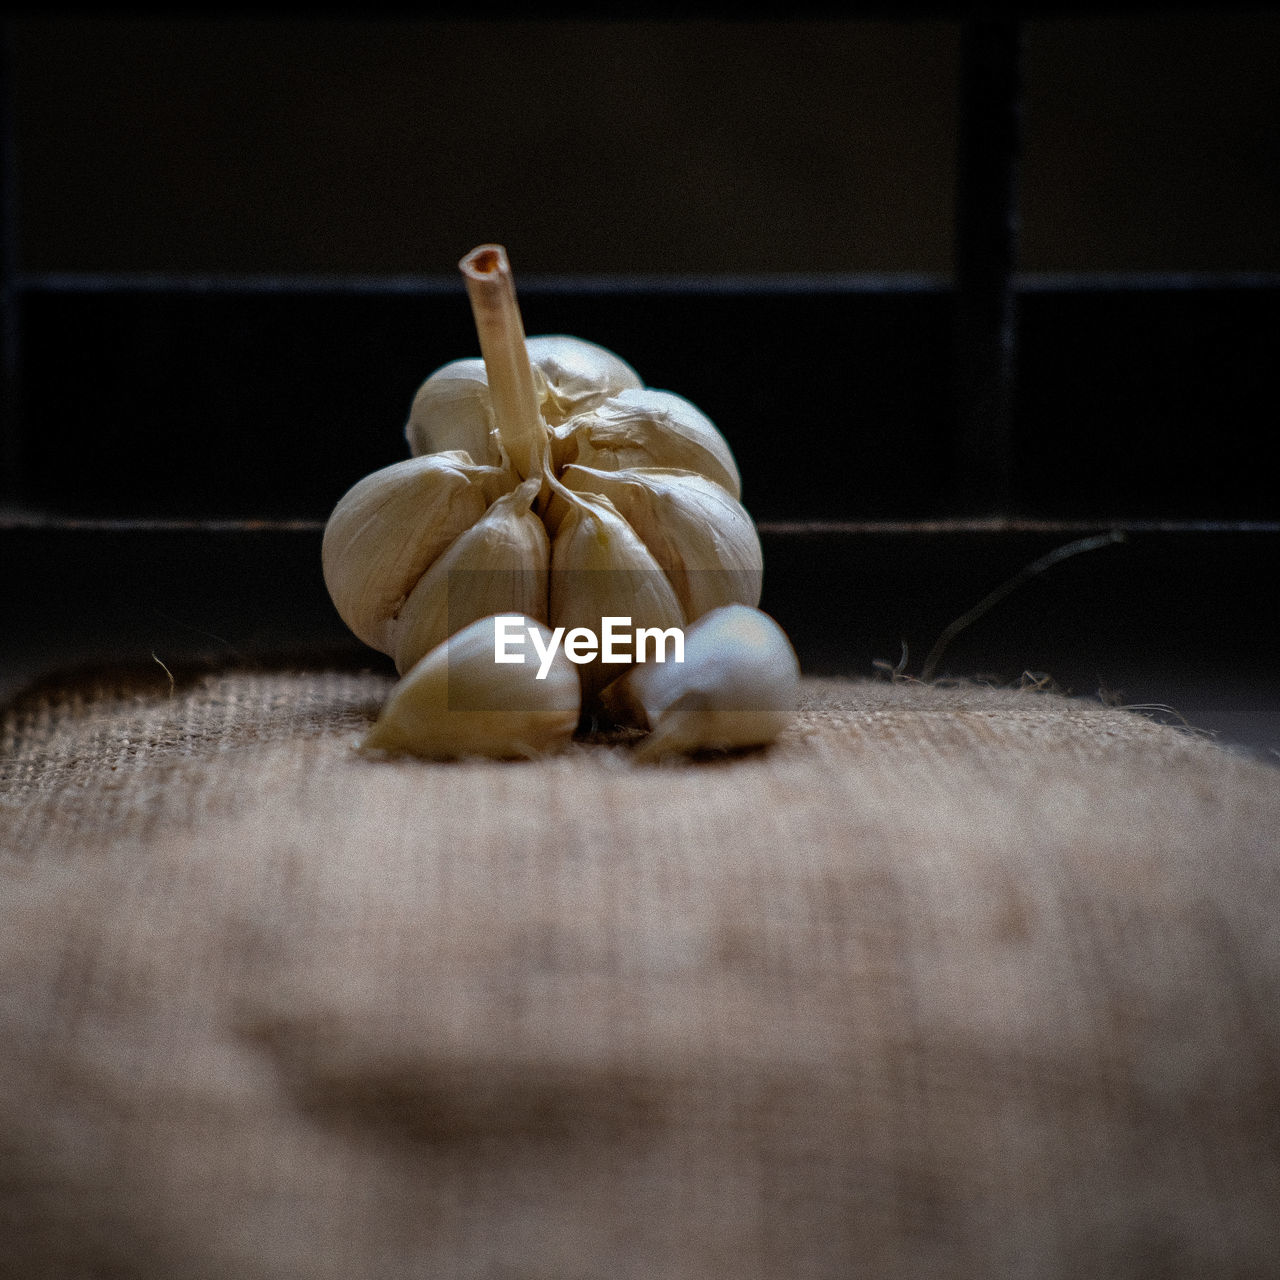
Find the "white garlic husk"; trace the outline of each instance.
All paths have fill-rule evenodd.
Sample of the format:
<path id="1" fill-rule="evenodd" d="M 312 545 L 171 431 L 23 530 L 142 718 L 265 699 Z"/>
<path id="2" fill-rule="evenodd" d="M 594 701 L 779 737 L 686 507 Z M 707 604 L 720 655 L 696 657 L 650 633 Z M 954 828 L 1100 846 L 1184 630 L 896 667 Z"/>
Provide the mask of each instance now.
<path id="1" fill-rule="evenodd" d="M 476 462 L 499 466 L 503 456 L 494 423 L 484 362 L 478 356 L 450 361 L 435 372 L 417 389 L 404 432 L 413 457 L 449 451 L 463 451 Z"/>
<path id="2" fill-rule="evenodd" d="M 476 523 L 459 535 L 427 568 L 405 600 L 390 627 L 392 651 L 398 671 L 405 672 L 426 653 L 474 620 L 505 611 L 528 615 L 545 624 L 548 619 L 548 575 L 550 564 L 550 541 L 542 521 L 532 511 L 541 485 L 536 477 L 498 498 Z"/>
<path id="3" fill-rule="evenodd" d="M 393 652 L 393 623 L 409 593 L 440 554 L 481 518 L 490 502 L 489 491 L 500 482 L 498 470 L 475 466 L 465 452 L 443 452 L 395 463 L 363 478 L 338 502 L 325 528 L 322 547 L 322 567 L 326 586 L 342 620 L 363 642 L 385 653 Z"/>
<path id="4" fill-rule="evenodd" d="M 552 569 L 550 585 L 550 613 L 556 626 L 565 626 L 566 633 L 579 626 L 599 635 L 604 617 L 629 617 L 633 628 L 684 628 L 686 617 L 671 581 L 637 535 L 607 499 L 593 495 L 573 495 L 571 508 L 560 524 L 552 545 Z M 618 672 L 599 657 L 580 668 L 585 694 L 590 701 Z"/>
<path id="5" fill-rule="evenodd" d="M 423 656 L 393 688 L 377 721 L 360 745 L 363 750 L 397 754 L 405 753 L 431 759 L 454 759 L 475 756 L 507 759 L 535 757 L 561 749 L 570 742 L 580 720 L 581 689 L 577 668 L 558 648 L 544 665 L 532 662 L 497 663 L 497 617 L 477 619 Z M 538 630 L 548 654 L 551 650 L 551 633 L 541 621 L 520 615 L 518 625 L 527 631 Z"/>
<path id="6" fill-rule="evenodd" d="M 636 747 L 637 759 L 648 760 L 705 750 L 721 750 L 763 746 L 773 741 L 790 723 L 797 707 L 800 669 L 793 647 L 778 623 L 759 609 L 733 604 L 712 610 L 693 623 L 685 632 L 683 661 L 647 662 L 635 665 L 603 691 L 600 700 L 606 712 L 619 724 L 651 731 Z"/>
<path id="7" fill-rule="evenodd" d="M 413 456 L 448 450 L 466 450 L 474 460 L 498 464 L 501 457 L 501 445 L 488 388 L 488 377 L 483 358 L 472 357 L 451 361 L 430 375 L 416 392 L 404 431 Z M 644 386 L 635 370 L 611 350 L 569 335 L 543 335 L 526 339 L 526 348 L 533 370 L 542 418 L 552 428 L 574 416 L 596 408 L 622 392 Z"/>
<path id="8" fill-rule="evenodd" d="M 553 455 L 559 467 L 574 463 L 605 471 L 627 468 L 663 468 L 683 470 L 706 476 L 737 500 L 741 495 L 741 478 L 731 450 L 714 423 L 691 402 L 672 392 L 643 387 L 623 389 L 594 407 L 574 415 L 554 429 Z"/>
<path id="9" fill-rule="evenodd" d="M 640 539 L 668 578 L 688 619 L 696 619 L 712 609 L 731 603 L 758 605 L 762 593 L 763 555 L 756 527 L 743 507 L 722 486 L 697 473 L 661 468 L 641 468 L 602 471 L 573 464 L 562 469 L 560 483 L 579 494 L 594 494 L 606 498 Z"/>

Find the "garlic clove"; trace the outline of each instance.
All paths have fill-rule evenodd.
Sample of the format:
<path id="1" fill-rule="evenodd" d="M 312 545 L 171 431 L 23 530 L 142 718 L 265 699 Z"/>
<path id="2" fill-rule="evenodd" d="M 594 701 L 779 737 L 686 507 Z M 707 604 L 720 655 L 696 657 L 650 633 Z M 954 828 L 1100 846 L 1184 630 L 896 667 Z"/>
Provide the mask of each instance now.
<path id="1" fill-rule="evenodd" d="M 607 399 L 625 390 L 639 388 L 643 385 L 637 372 L 623 359 L 604 347 L 568 335 L 543 335 L 527 339 L 527 351 L 539 384 L 542 414 L 552 428 L 574 415 L 596 407 Z"/>
<path id="2" fill-rule="evenodd" d="M 570 494 L 569 507 L 552 542 L 550 594 L 550 626 L 565 628 L 566 639 L 575 628 L 585 628 L 600 638 L 605 617 L 629 618 L 632 629 L 653 628 L 663 631 L 684 626 L 685 617 L 674 588 L 642 541 L 605 497 Z M 620 668 L 603 660 L 603 654 L 580 668 L 585 700 L 590 702 L 601 688 L 615 678 Z"/>
<path id="3" fill-rule="evenodd" d="M 454 360 L 433 372 L 416 391 L 404 433 L 414 456 L 445 450 L 464 450 L 474 462 L 498 466 L 502 460 L 485 362 L 481 357 Z M 642 386 L 640 378 L 631 366 L 605 347 L 566 335 L 543 335 L 526 339 L 525 345 L 533 368 L 543 418 L 552 426 L 595 406 L 624 390 Z"/>
<path id="4" fill-rule="evenodd" d="M 540 679 L 538 662 L 500 663 L 496 662 L 496 617 L 474 621 L 421 658 L 392 690 L 376 723 L 360 745 L 363 750 L 411 754 L 436 760 L 478 756 L 498 758 L 533 758 L 568 745 L 579 722 L 581 699 L 578 671 L 561 650 L 557 649 Z M 527 629 L 537 629 L 549 651 L 552 635 L 542 623 L 527 617 L 518 620 Z"/>
<path id="5" fill-rule="evenodd" d="M 494 477 L 492 471 L 472 466 L 464 453 L 441 453 L 410 459 L 391 465 L 363 478 L 340 499 L 327 523 L 322 541 L 322 565 L 325 584 L 343 621 L 364 642 L 385 653 L 393 652 L 392 621 L 416 582 L 441 552 L 482 516 L 488 504 L 486 489 Z"/>
<path id="6" fill-rule="evenodd" d="M 497 466 L 503 461 L 495 427 L 484 361 L 477 357 L 454 360 L 437 370 L 424 381 L 415 394 L 404 433 L 413 457 L 444 451 L 463 451 L 474 463 Z"/>
<path id="7" fill-rule="evenodd" d="M 575 462 L 594 469 L 660 468 L 693 471 L 715 481 L 736 499 L 741 497 L 740 476 L 731 449 L 710 418 L 689 401 L 673 393 L 649 388 L 625 389 L 597 407 L 574 416 L 554 429 L 553 455 L 558 469 Z"/>
<path id="8" fill-rule="evenodd" d="M 564 486 L 577 492 L 604 495 L 641 539 L 673 585 L 687 620 L 692 621 L 714 608 L 731 603 L 757 606 L 762 592 L 763 556 L 758 534 L 748 513 L 723 487 L 696 473 L 650 468 L 602 471 L 575 464 L 566 467 L 560 477 Z"/>
<path id="9" fill-rule="evenodd" d="M 398 670 L 403 674 L 430 650 L 473 621 L 496 613 L 526 614 L 545 624 L 547 620 L 548 580 L 550 541 L 542 522 L 531 509 L 542 482 L 534 477 L 496 500 L 480 520 L 459 536 L 431 565 L 411 591 L 393 624 L 394 656 Z"/>
<path id="10" fill-rule="evenodd" d="M 727 749 L 766 745 L 791 722 L 798 700 L 799 664 L 791 644 L 776 622 L 760 610 L 736 604 L 713 610 L 695 621 L 685 632 L 684 661 L 636 664 L 600 694 L 601 707 L 618 723 L 652 730 L 636 749 L 637 758 L 643 760 L 707 749 Z"/>

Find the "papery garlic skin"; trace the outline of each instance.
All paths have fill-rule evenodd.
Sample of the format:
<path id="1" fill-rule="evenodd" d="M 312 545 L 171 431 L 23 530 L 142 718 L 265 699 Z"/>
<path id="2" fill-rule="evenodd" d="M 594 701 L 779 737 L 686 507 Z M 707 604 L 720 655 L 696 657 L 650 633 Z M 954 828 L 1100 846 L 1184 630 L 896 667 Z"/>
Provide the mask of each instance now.
<path id="1" fill-rule="evenodd" d="M 566 633 L 579 626 L 599 634 L 604 617 L 629 617 L 633 628 L 682 629 L 687 619 L 669 579 L 636 534 L 606 497 L 579 496 L 561 523 L 552 544 L 552 567 L 549 605 L 553 626 L 565 626 Z M 599 659 L 580 668 L 584 694 L 589 701 L 618 674 L 615 668 Z"/>
<path id="2" fill-rule="evenodd" d="M 599 345 L 566 335 L 542 335 L 526 339 L 526 346 L 540 392 L 541 412 L 549 426 L 554 427 L 571 417 L 597 407 L 610 398 L 628 390 L 641 388 L 643 384 L 637 372 L 617 354 Z"/>
<path id="3" fill-rule="evenodd" d="M 416 392 L 404 434 L 414 457 L 443 450 L 466 450 L 474 461 L 497 465 L 501 459 L 501 448 L 493 415 L 485 363 L 479 356 L 451 361 L 430 375 Z M 635 370 L 616 354 L 599 345 L 566 335 L 542 335 L 525 339 L 543 418 L 553 428 L 573 415 L 594 409 L 618 393 L 644 385 Z"/>
<path id="4" fill-rule="evenodd" d="M 699 474 L 669 469 L 647 468 L 600 471 L 572 463 L 559 474 L 562 485 L 578 493 L 604 496 L 638 536 L 670 581 L 687 618 L 695 619 L 712 609 L 731 603 L 757 606 L 762 594 L 763 555 L 756 527 L 743 507 L 719 485 Z"/>
<path id="5" fill-rule="evenodd" d="M 452 361 L 437 370 L 415 392 L 405 433 L 413 457 L 445 451 L 463 451 L 476 463 L 500 465 L 502 459 L 500 446 L 494 425 L 486 371 L 482 358 L 472 357 Z"/>
<path id="6" fill-rule="evenodd" d="M 383 652 L 391 652 L 391 623 L 400 607 L 427 568 L 459 536 L 479 520 L 489 503 L 485 487 L 494 475 L 474 466 L 464 453 L 439 453 L 395 463 L 362 479 L 342 497 L 328 520 L 322 543 L 322 567 L 326 586 L 342 620 L 362 641 Z"/>
<path id="7" fill-rule="evenodd" d="M 540 489 L 540 481 L 532 478 L 496 500 L 476 523 L 459 535 L 424 572 L 398 612 L 389 629 L 397 671 L 403 674 L 430 650 L 471 622 L 495 613 L 512 612 L 527 615 L 545 624 L 548 619 L 548 574 L 550 566 L 550 541 L 543 523 L 531 510 Z"/>
<path id="8" fill-rule="evenodd" d="M 706 476 L 738 500 L 741 496 L 741 478 L 731 449 L 710 418 L 689 401 L 671 392 L 644 387 L 621 390 L 595 407 L 575 415 L 553 429 L 553 456 L 558 467 L 576 462 L 599 470 L 651 467 L 685 470 Z"/>
<path id="9" fill-rule="evenodd" d="M 768 745 L 788 726 L 797 708 L 800 668 L 793 648 L 779 625 L 761 610 L 734 604 L 711 611 L 692 624 L 685 633 L 684 662 L 638 663 L 602 692 L 600 702 L 617 723 L 652 730 L 636 749 L 637 759 L 648 760 L 703 750 L 720 750 Z"/>
<path id="10" fill-rule="evenodd" d="M 422 657 L 392 690 L 375 725 L 360 745 L 363 750 L 412 755 L 430 759 L 455 759 L 476 756 L 505 759 L 531 758 L 564 748 L 570 742 L 581 717 L 581 688 L 576 666 L 558 649 L 540 679 L 538 663 L 496 663 L 496 617 L 490 616 L 470 624 Z M 522 627 L 538 630 L 549 649 L 552 633 L 536 619 L 520 617 Z"/>

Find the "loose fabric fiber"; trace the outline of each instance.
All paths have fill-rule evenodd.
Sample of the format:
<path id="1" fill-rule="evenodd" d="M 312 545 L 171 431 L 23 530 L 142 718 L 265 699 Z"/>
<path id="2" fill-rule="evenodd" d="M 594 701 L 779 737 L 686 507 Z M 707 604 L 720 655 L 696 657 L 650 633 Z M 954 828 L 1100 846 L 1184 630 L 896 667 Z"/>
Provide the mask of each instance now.
<path id="1" fill-rule="evenodd" d="M 373 761 L 352 750 L 390 687 L 382 673 L 235 670 L 168 682 L 163 673 L 68 680 L 25 696 L 8 711 L 0 744 L 0 1273 L 36 1280 L 419 1280 L 728 1280 L 869 1277 L 1274 1277 L 1280 1267 L 1280 771 L 1136 714 L 1046 692 L 808 679 L 796 724 L 767 752 L 641 767 L 622 745 L 576 745 L 563 756 L 531 763 Z"/>

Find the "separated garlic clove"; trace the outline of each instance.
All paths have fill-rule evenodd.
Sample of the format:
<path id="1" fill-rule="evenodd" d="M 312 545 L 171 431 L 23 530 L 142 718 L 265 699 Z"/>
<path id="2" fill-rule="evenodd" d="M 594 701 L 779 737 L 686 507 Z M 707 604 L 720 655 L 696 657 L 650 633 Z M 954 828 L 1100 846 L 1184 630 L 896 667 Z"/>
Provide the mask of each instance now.
<path id="1" fill-rule="evenodd" d="M 566 639 L 575 628 L 586 628 L 599 638 L 605 617 L 628 618 L 633 629 L 652 628 L 662 632 L 685 625 L 684 613 L 670 581 L 634 531 L 605 497 L 566 494 L 571 505 L 552 542 L 550 597 L 550 626 L 565 628 Z M 615 678 L 619 667 L 604 662 L 602 655 L 580 668 L 585 699 L 590 702 L 601 688 Z"/>
<path id="2" fill-rule="evenodd" d="M 673 393 L 649 388 L 623 390 L 593 409 L 574 416 L 554 429 L 553 455 L 558 469 L 574 462 L 603 471 L 631 468 L 661 468 L 693 471 L 715 481 L 736 499 L 741 498 L 741 479 L 731 449 L 710 418 L 689 401 Z"/>
<path id="3" fill-rule="evenodd" d="M 421 658 L 392 690 L 379 717 L 361 745 L 362 750 L 411 754 L 436 760 L 478 756 L 501 758 L 531 758 L 563 748 L 569 743 L 580 719 L 581 694 L 578 672 L 561 648 L 554 652 L 542 678 L 537 677 L 541 667 L 533 662 L 497 663 L 497 618 L 487 617 L 470 624 Z M 548 651 L 553 638 L 547 628 L 534 618 L 519 618 L 524 628 L 538 630 Z"/>
<path id="4" fill-rule="evenodd" d="M 707 749 L 726 749 L 767 745 L 792 719 L 798 702 L 799 662 L 786 635 L 773 619 L 757 609 L 735 604 L 716 609 L 697 620 L 685 631 L 684 662 L 650 662 L 634 666 L 600 694 L 602 707 L 617 723 L 652 730 L 636 747 L 637 758 L 643 760 Z"/>
<path id="5" fill-rule="evenodd" d="M 542 483 L 535 477 L 497 499 L 478 522 L 464 532 L 431 564 L 410 593 L 392 625 L 393 652 L 398 672 L 404 673 L 430 650 L 475 620 L 499 613 L 528 615 L 543 623 L 547 622 L 550 541 L 542 522 L 531 509 Z"/>
<path id="6" fill-rule="evenodd" d="M 393 652 L 392 621 L 409 593 L 439 554 L 482 516 L 490 502 L 486 488 L 494 476 L 490 470 L 473 466 L 463 453 L 445 453 L 404 460 L 363 478 L 341 498 L 327 522 L 322 545 L 322 568 L 326 585 L 342 621 L 364 642 L 385 653 Z"/>
<path id="7" fill-rule="evenodd" d="M 696 473 L 652 468 L 600 471 L 575 464 L 566 467 L 560 477 L 564 486 L 577 492 L 604 495 L 644 543 L 673 586 L 688 621 L 692 621 L 713 609 L 733 602 L 756 607 L 762 592 L 763 555 L 756 527 L 742 505 L 721 486 Z"/>

